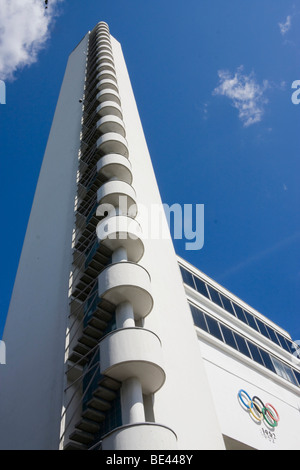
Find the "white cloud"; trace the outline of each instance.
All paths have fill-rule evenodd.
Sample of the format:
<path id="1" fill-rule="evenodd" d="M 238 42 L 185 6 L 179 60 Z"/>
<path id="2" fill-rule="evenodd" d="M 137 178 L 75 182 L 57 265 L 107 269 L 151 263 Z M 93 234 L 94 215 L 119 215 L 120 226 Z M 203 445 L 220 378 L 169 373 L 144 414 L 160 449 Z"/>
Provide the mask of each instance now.
<path id="1" fill-rule="evenodd" d="M 213 90 L 213 95 L 220 95 L 228 97 L 232 102 L 233 106 L 238 110 L 239 117 L 245 127 L 249 126 L 260 121 L 264 113 L 264 106 L 268 101 L 263 94 L 270 85 L 266 79 L 261 86 L 256 81 L 253 73 L 247 75 L 243 74 L 243 68 L 241 65 L 233 75 L 227 70 L 218 70 L 219 82 L 219 86 Z"/>
<path id="2" fill-rule="evenodd" d="M 0 78 L 3 80 L 12 79 L 16 71 L 37 61 L 38 54 L 45 45 L 50 35 L 49 29 L 53 19 L 57 12 L 57 3 L 62 0 L 49 0 L 48 9 L 45 8 L 45 2 L 42 0 L 0 0 Z"/>
<path id="3" fill-rule="evenodd" d="M 291 19 L 292 19 L 291 15 L 288 15 L 286 19 L 285 23 L 278 23 L 280 30 L 281 34 L 284 35 L 290 30 L 291 26 Z"/>

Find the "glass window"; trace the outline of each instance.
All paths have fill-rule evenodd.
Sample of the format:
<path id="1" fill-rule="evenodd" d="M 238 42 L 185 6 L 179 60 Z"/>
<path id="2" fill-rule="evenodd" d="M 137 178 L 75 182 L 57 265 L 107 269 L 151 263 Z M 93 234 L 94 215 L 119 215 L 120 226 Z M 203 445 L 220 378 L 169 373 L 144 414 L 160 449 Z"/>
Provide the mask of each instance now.
<path id="1" fill-rule="evenodd" d="M 299 341 L 295 342 L 291 341 L 290 347 L 292 354 L 296 359 L 300 359 L 300 343 Z"/>
<path id="2" fill-rule="evenodd" d="M 221 328 L 225 342 L 228 345 L 234 348 L 235 349 L 237 349 L 237 344 L 236 344 L 232 330 L 223 324 L 220 324 Z"/>
<path id="3" fill-rule="evenodd" d="M 268 338 L 269 340 L 270 338 L 268 334 L 268 332 L 265 325 L 260 319 L 256 318 L 256 322 L 262 335 Z"/>
<path id="4" fill-rule="evenodd" d="M 294 369 L 294 373 L 298 382 L 299 387 L 300 385 L 300 372 L 299 372 Z"/>
<path id="5" fill-rule="evenodd" d="M 246 340 L 240 335 L 238 333 L 234 332 L 234 336 L 237 344 L 238 346 L 238 350 L 243 354 L 251 358 L 251 356 L 249 350 L 247 346 Z"/>
<path id="6" fill-rule="evenodd" d="M 286 338 L 285 339 L 285 340 L 291 353 L 292 354 L 294 355 L 296 350 L 297 350 L 299 346 L 297 344 L 290 340 Z"/>
<path id="7" fill-rule="evenodd" d="M 277 335 L 281 344 L 282 348 L 284 349 L 288 352 L 290 352 L 289 348 L 286 342 L 284 336 L 277 332 Z"/>
<path id="8" fill-rule="evenodd" d="M 266 367 L 267 368 L 273 372 L 277 373 L 276 372 L 273 363 L 271 359 L 271 356 L 264 350 L 260 348 L 259 349 L 260 353 L 262 357 Z"/>
<path id="9" fill-rule="evenodd" d="M 222 338 L 221 331 L 219 325 L 217 321 L 211 317 L 207 315 L 205 315 L 205 316 L 208 326 L 210 334 L 219 339 L 222 341 L 223 341 L 223 336 Z"/>
<path id="10" fill-rule="evenodd" d="M 248 340 L 247 342 L 253 359 L 256 362 L 264 366 L 265 366 L 264 362 L 257 346 Z"/>
<path id="11" fill-rule="evenodd" d="M 277 337 L 276 332 L 272 329 L 274 328 L 272 328 L 267 325 L 265 325 L 270 337 L 273 342 L 280 346 L 281 346 L 281 345 Z"/>
<path id="12" fill-rule="evenodd" d="M 193 305 L 190 304 L 190 306 L 194 322 L 196 326 L 208 332 L 208 329 L 203 312 L 199 309 Z"/>
<path id="13" fill-rule="evenodd" d="M 215 289 L 210 286 L 206 286 L 208 287 L 211 298 L 212 301 L 218 305 L 223 308 L 223 305 L 220 298 L 219 294 Z"/>
<path id="14" fill-rule="evenodd" d="M 295 377 L 291 368 L 285 364 L 274 357 L 272 357 L 272 361 L 274 365 L 276 372 L 278 375 L 296 385 L 298 385 Z"/>
<path id="15" fill-rule="evenodd" d="M 259 331 L 258 327 L 255 320 L 254 316 L 248 312 L 244 310 L 245 315 L 249 326 L 251 327 L 257 331 Z"/>
<path id="16" fill-rule="evenodd" d="M 187 270 L 181 266 L 180 265 L 181 275 L 182 273 L 183 282 L 190 286 L 191 287 L 195 289 L 194 281 L 193 279 L 193 275 Z"/>
<path id="17" fill-rule="evenodd" d="M 237 318 L 238 318 L 243 322 L 247 324 L 248 324 L 244 311 L 241 307 L 234 303 L 233 302 L 234 309 L 236 313 Z"/>
<path id="18" fill-rule="evenodd" d="M 194 281 L 196 286 L 196 290 L 200 293 L 204 295 L 208 298 L 209 298 L 208 292 L 206 286 L 206 284 L 200 279 L 194 276 Z"/>
<path id="19" fill-rule="evenodd" d="M 235 313 L 230 300 L 227 297 L 220 293 L 220 296 L 224 306 L 225 310 L 235 316 Z"/>

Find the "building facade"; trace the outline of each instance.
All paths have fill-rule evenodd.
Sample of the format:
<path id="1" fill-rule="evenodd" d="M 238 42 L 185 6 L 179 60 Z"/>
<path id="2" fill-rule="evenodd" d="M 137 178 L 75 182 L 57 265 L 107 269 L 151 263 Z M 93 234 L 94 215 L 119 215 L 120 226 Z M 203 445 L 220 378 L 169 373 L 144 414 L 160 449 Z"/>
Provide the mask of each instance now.
<path id="1" fill-rule="evenodd" d="M 1 449 L 122 450 L 169 450 L 245 448 L 262 448 L 272 437 L 277 447 L 300 447 L 288 428 L 299 421 L 299 368 L 291 365 L 291 353 L 282 346 L 281 334 L 288 349 L 293 344 L 287 334 L 265 319 L 265 323 L 274 333 L 278 344 L 239 318 L 234 306 L 235 317 L 226 310 L 226 305 L 214 303 L 209 285 L 250 314 L 245 305 L 176 255 L 163 209 L 159 219 L 162 236 L 149 237 L 149 216 L 153 207 L 163 207 L 120 43 L 111 35 L 107 24 L 100 21 L 92 31 L 88 32 L 70 55 L 55 112 L 31 212 L 4 332 L 7 362 L 0 370 L 0 445 Z M 263 416 L 271 435 L 246 437 Z M 240 336 L 247 343 L 248 355 L 240 349 Z M 204 281 L 207 294 L 198 287 Z M 231 344 L 226 342 L 230 335 L 235 339 Z M 258 313 L 254 324 L 263 320 Z"/>
<path id="2" fill-rule="evenodd" d="M 288 333 L 184 260 L 178 258 L 180 267 L 199 342 L 199 354 L 203 358 L 226 448 L 232 450 L 295 450 L 300 448 L 300 438 L 297 429 L 300 423 L 299 409 L 300 401 L 300 364 L 297 353 L 297 346 Z"/>

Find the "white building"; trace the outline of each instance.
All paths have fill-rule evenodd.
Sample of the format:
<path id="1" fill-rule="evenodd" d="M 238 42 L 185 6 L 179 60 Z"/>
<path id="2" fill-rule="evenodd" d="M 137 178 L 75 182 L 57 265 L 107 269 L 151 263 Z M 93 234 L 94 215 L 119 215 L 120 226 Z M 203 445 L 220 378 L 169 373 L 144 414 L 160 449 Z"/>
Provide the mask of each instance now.
<path id="1" fill-rule="evenodd" d="M 281 337 L 290 340 L 287 334 L 201 273 L 176 256 L 165 216 L 159 220 L 164 237 L 149 237 L 147 214 L 162 204 L 120 44 L 110 34 L 106 23 L 101 22 L 82 39 L 69 58 L 41 170 L 21 256 L 3 338 L 6 348 L 6 364 L 0 368 L 0 448 L 5 449 L 91 449 L 117 450 L 164 449 L 170 450 L 245 448 L 300 448 L 296 435 L 299 422 L 300 388 L 299 366 L 292 364 L 292 354 L 281 346 Z M 275 332 L 280 344 L 276 344 L 244 322 L 215 303 L 198 287 L 200 278 L 260 320 Z M 247 339 L 247 349 L 253 341 L 252 356 L 238 349 L 238 333 Z M 271 354 L 273 367 L 255 361 L 258 346 L 261 354 Z M 242 388 L 252 399 L 247 412 L 248 401 L 244 391 L 240 398 L 247 403 L 242 406 L 236 397 Z M 235 346 L 226 342 L 234 330 Z M 263 404 L 252 396 L 258 396 Z M 194 281 L 193 272 L 199 281 Z"/>
<path id="2" fill-rule="evenodd" d="M 197 269 L 178 257 L 186 291 L 187 299 L 190 306 L 199 342 L 199 355 L 203 359 L 224 441 L 227 449 L 236 449 L 283 450 L 300 448 L 300 438 L 296 428 L 299 424 L 300 386 L 300 375 L 299 360 L 296 356 L 297 346 L 291 339 L 289 334 Z"/>

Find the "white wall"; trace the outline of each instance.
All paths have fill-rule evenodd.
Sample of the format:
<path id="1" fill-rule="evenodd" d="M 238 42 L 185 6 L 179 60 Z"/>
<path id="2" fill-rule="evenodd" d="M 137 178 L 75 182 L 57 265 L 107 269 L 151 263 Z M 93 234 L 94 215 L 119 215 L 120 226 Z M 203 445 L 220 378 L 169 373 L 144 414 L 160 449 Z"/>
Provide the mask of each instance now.
<path id="1" fill-rule="evenodd" d="M 184 290 L 171 237 L 165 240 L 145 239 L 145 254 L 140 262 L 149 272 L 151 276 L 154 307 L 150 314 L 145 320 L 145 327 L 155 332 L 160 338 L 162 343 L 166 376 L 166 382 L 155 396 L 154 411 L 156 421 L 170 427 L 178 435 L 178 449 L 218 449 L 223 448 L 223 441 L 215 412 L 209 387 L 201 358 L 195 361 L 199 355 L 198 344 Z M 120 45 L 116 40 L 112 39 L 112 43 L 126 130 L 126 137 L 129 147 L 129 154 L 133 172 L 133 186 L 136 190 L 138 204 L 148 207 L 152 204 L 161 204 L 160 196 L 135 102 Z M 145 223 L 138 214 L 137 218 L 144 227 Z M 158 110 L 161 103 L 157 103 Z M 166 219 L 163 222 L 166 227 Z"/>
<path id="2" fill-rule="evenodd" d="M 81 123 L 81 105 L 79 101 L 83 94 L 85 63 L 88 34 L 70 55 L 43 161 L 14 287 L 3 338 L 6 344 L 7 354 L 7 364 L 0 367 L 0 449 L 57 449 L 58 445 L 63 391 L 65 331 L 68 312 L 68 288 L 71 259 L 71 240 L 74 217 L 73 211 L 76 188 L 76 175 Z"/>
<path id="3" fill-rule="evenodd" d="M 230 348 L 225 352 L 226 347 L 219 349 L 213 344 L 213 340 L 208 341 L 202 338 L 206 335 L 202 333 L 199 337 L 199 356 L 203 357 L 213 395 L 218 416 L 223 434 L 250 447 L 260 450 L 300 450 L 299 432 L 300 424 L 300 389 L 279 377 L 271 377 L 272 374 L 249 359 L 244 358 L 244 362 L 230 354 Z M 265 403 L 269 403 L 275 407 L 280 417 L 277 428 L 272 429 L 263 422 L 259 423 L 252 419 L 248 412 L 243 409 L 237 397 L 240 389 L 244 389 L 252 397 L 256 395 Z M 265 431 L 269 431 L 275 435 L 275 440 Z"/>

